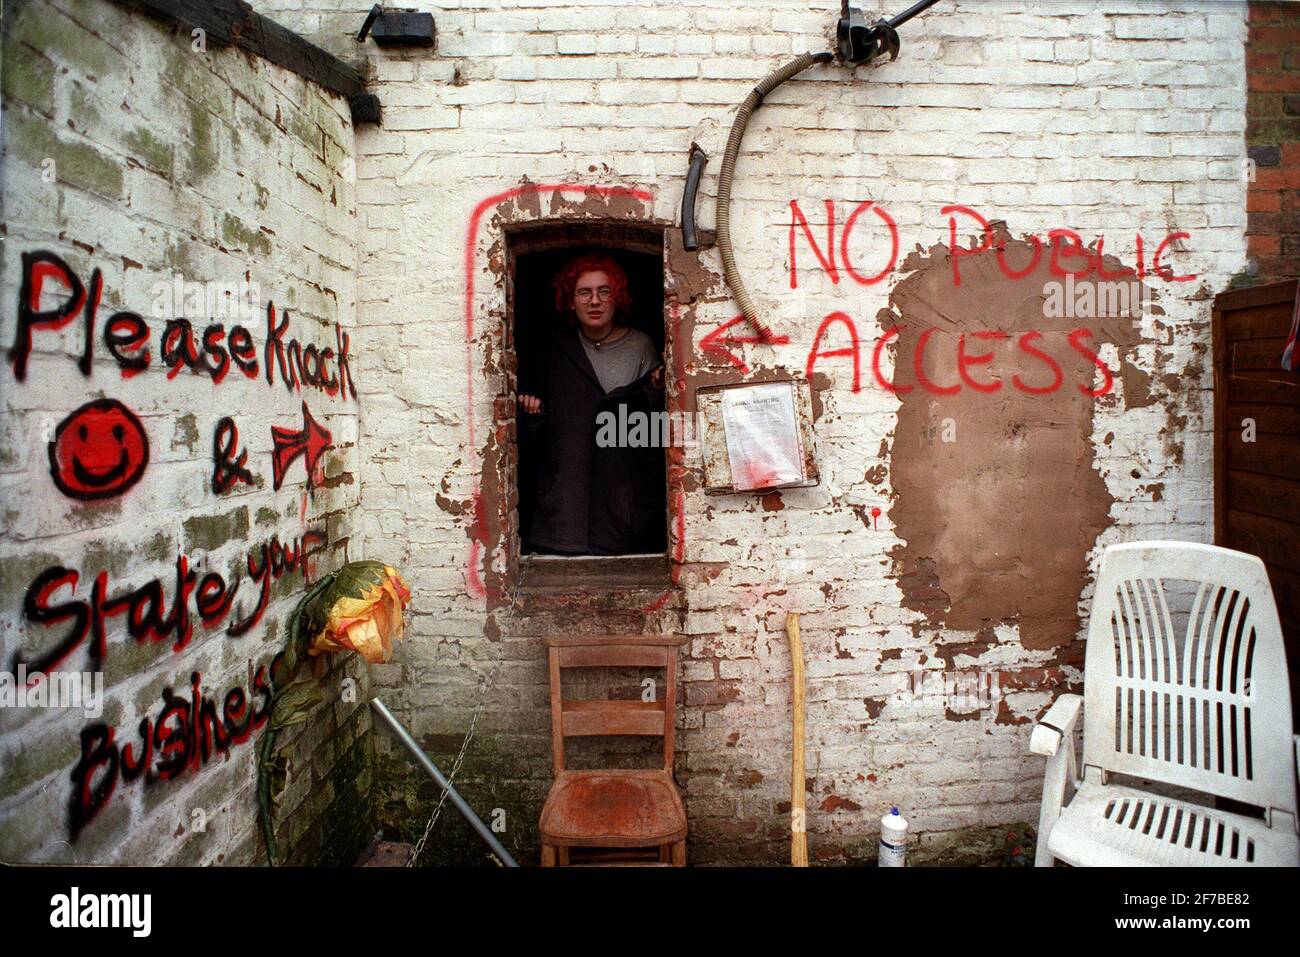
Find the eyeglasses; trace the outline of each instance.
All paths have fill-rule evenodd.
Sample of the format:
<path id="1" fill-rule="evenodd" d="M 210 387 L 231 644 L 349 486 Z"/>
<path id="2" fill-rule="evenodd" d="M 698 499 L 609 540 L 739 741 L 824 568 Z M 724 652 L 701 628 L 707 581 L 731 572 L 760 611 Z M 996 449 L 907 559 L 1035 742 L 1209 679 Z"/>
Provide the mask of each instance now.
<path id="1" fill-rule="evenodd" d="M 583 288 L 576 291 L 575 296 L 579 301 L 586 302 L 590 301 L 595 297 L 601 301 L 605 301 L 612 298 L 613 290 L 607 286 L 602 286 L 594 291 L 588 288 Z"/>

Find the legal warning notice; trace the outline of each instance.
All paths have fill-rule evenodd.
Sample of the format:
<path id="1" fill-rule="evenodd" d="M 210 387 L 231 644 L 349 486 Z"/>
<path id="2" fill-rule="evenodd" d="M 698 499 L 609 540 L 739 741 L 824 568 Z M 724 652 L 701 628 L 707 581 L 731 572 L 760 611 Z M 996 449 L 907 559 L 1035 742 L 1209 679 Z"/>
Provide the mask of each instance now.
<path id="1" fill-rule="evenodd" d="M 761 384 L 725 390 L 722 396 L 722 415 L 733 485 L 738 492 L 800 483 L 805 479 L 799 429 L 794 402 L 794 390 L 790 382 Z"/>

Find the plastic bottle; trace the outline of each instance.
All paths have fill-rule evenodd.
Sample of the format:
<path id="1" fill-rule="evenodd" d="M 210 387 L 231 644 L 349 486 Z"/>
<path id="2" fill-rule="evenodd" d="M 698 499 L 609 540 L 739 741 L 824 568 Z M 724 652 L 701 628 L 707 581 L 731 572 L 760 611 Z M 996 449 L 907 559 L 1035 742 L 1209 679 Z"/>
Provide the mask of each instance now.
<path id="1" fill-rule="evenodd" d="M 908 823 L 900 814 L 896 805 L 890 812 L 881 818 L 881 831 L 878 860 L 878 867 L 904 867 L 906 863 L 906 855 L 908 832 Z"/>

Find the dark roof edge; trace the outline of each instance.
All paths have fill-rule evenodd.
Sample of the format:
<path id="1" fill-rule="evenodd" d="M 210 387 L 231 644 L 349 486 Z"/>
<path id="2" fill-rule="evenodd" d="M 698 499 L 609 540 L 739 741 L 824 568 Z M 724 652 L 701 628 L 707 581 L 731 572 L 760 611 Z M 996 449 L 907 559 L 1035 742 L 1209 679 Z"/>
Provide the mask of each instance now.
<path id="1" fill-rule="evenodd" d="M 205 31 L 207 41 L 216 46 L 236 46 L 348 98 L 355 115 L 358 98 L 367 96 L 362 75 L 355 69 L 301 36 L 253 10 L 244 0 L 112 0 L 120 5 L 138 10 L 155 18 L 191 29 L 198 28 Z"/>

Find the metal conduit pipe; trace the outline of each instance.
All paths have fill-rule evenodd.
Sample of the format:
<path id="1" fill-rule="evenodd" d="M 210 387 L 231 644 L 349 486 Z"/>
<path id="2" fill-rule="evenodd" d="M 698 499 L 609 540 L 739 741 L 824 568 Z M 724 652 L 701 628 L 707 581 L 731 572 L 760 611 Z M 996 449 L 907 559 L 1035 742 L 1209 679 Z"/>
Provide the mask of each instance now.
<path id="1" fill-rule="evenodd" d="M 749 118 L 769 93 L 784 82 L 815 64 L 831 62 L 835 57 L 829 51 L 815 54 L 807 53 L 773 71 L 754 88 L 740 106 L 732 126 L 721 164 L 716 205 L 716 221 L 717 243 L 721 255 L 726 283 L 749 323 L 754 327 L 762 341 L 767 342 L 773 338 L 771 330 L 760 318 L 737 267 L 731 242 L 730 221 L 731 186 L 735 166 Z"/>
<path id="2" fill-rule="evenodd" d="M 731 241 L 730 210 L 732 179 L 743 136 L 751 115 L 773 89 L 814 64 L 831 62 L 837 57 L 833 52 L 805 54 L 773 71 L 754 88 L 739 108 L 731 129 L 722 162 L 716 205 L 716 233 L 727 285 L 745 317 L 758 333 L 759 341 L 770 343 L 774 337 L 769 327 L 761 320 L 737 267 Z M 842 0 L 836 45 L 839 58 L 849 65 L 865 63 L 887 54 L 891 60 L 897 58 L 900 46 L 897 28 L 936 4 L 940 0 L 918 0 L 902 13 L 892 18 L 879 20 L 872 26 L 867 25 L 860 9 L 850 6 L 850 0 Z M 693 217 L 683 215 L 683 226 L 690 220 L 693 241 Z M 687 196 L 693 200 L 693 191 L 688 190 Z"/>

